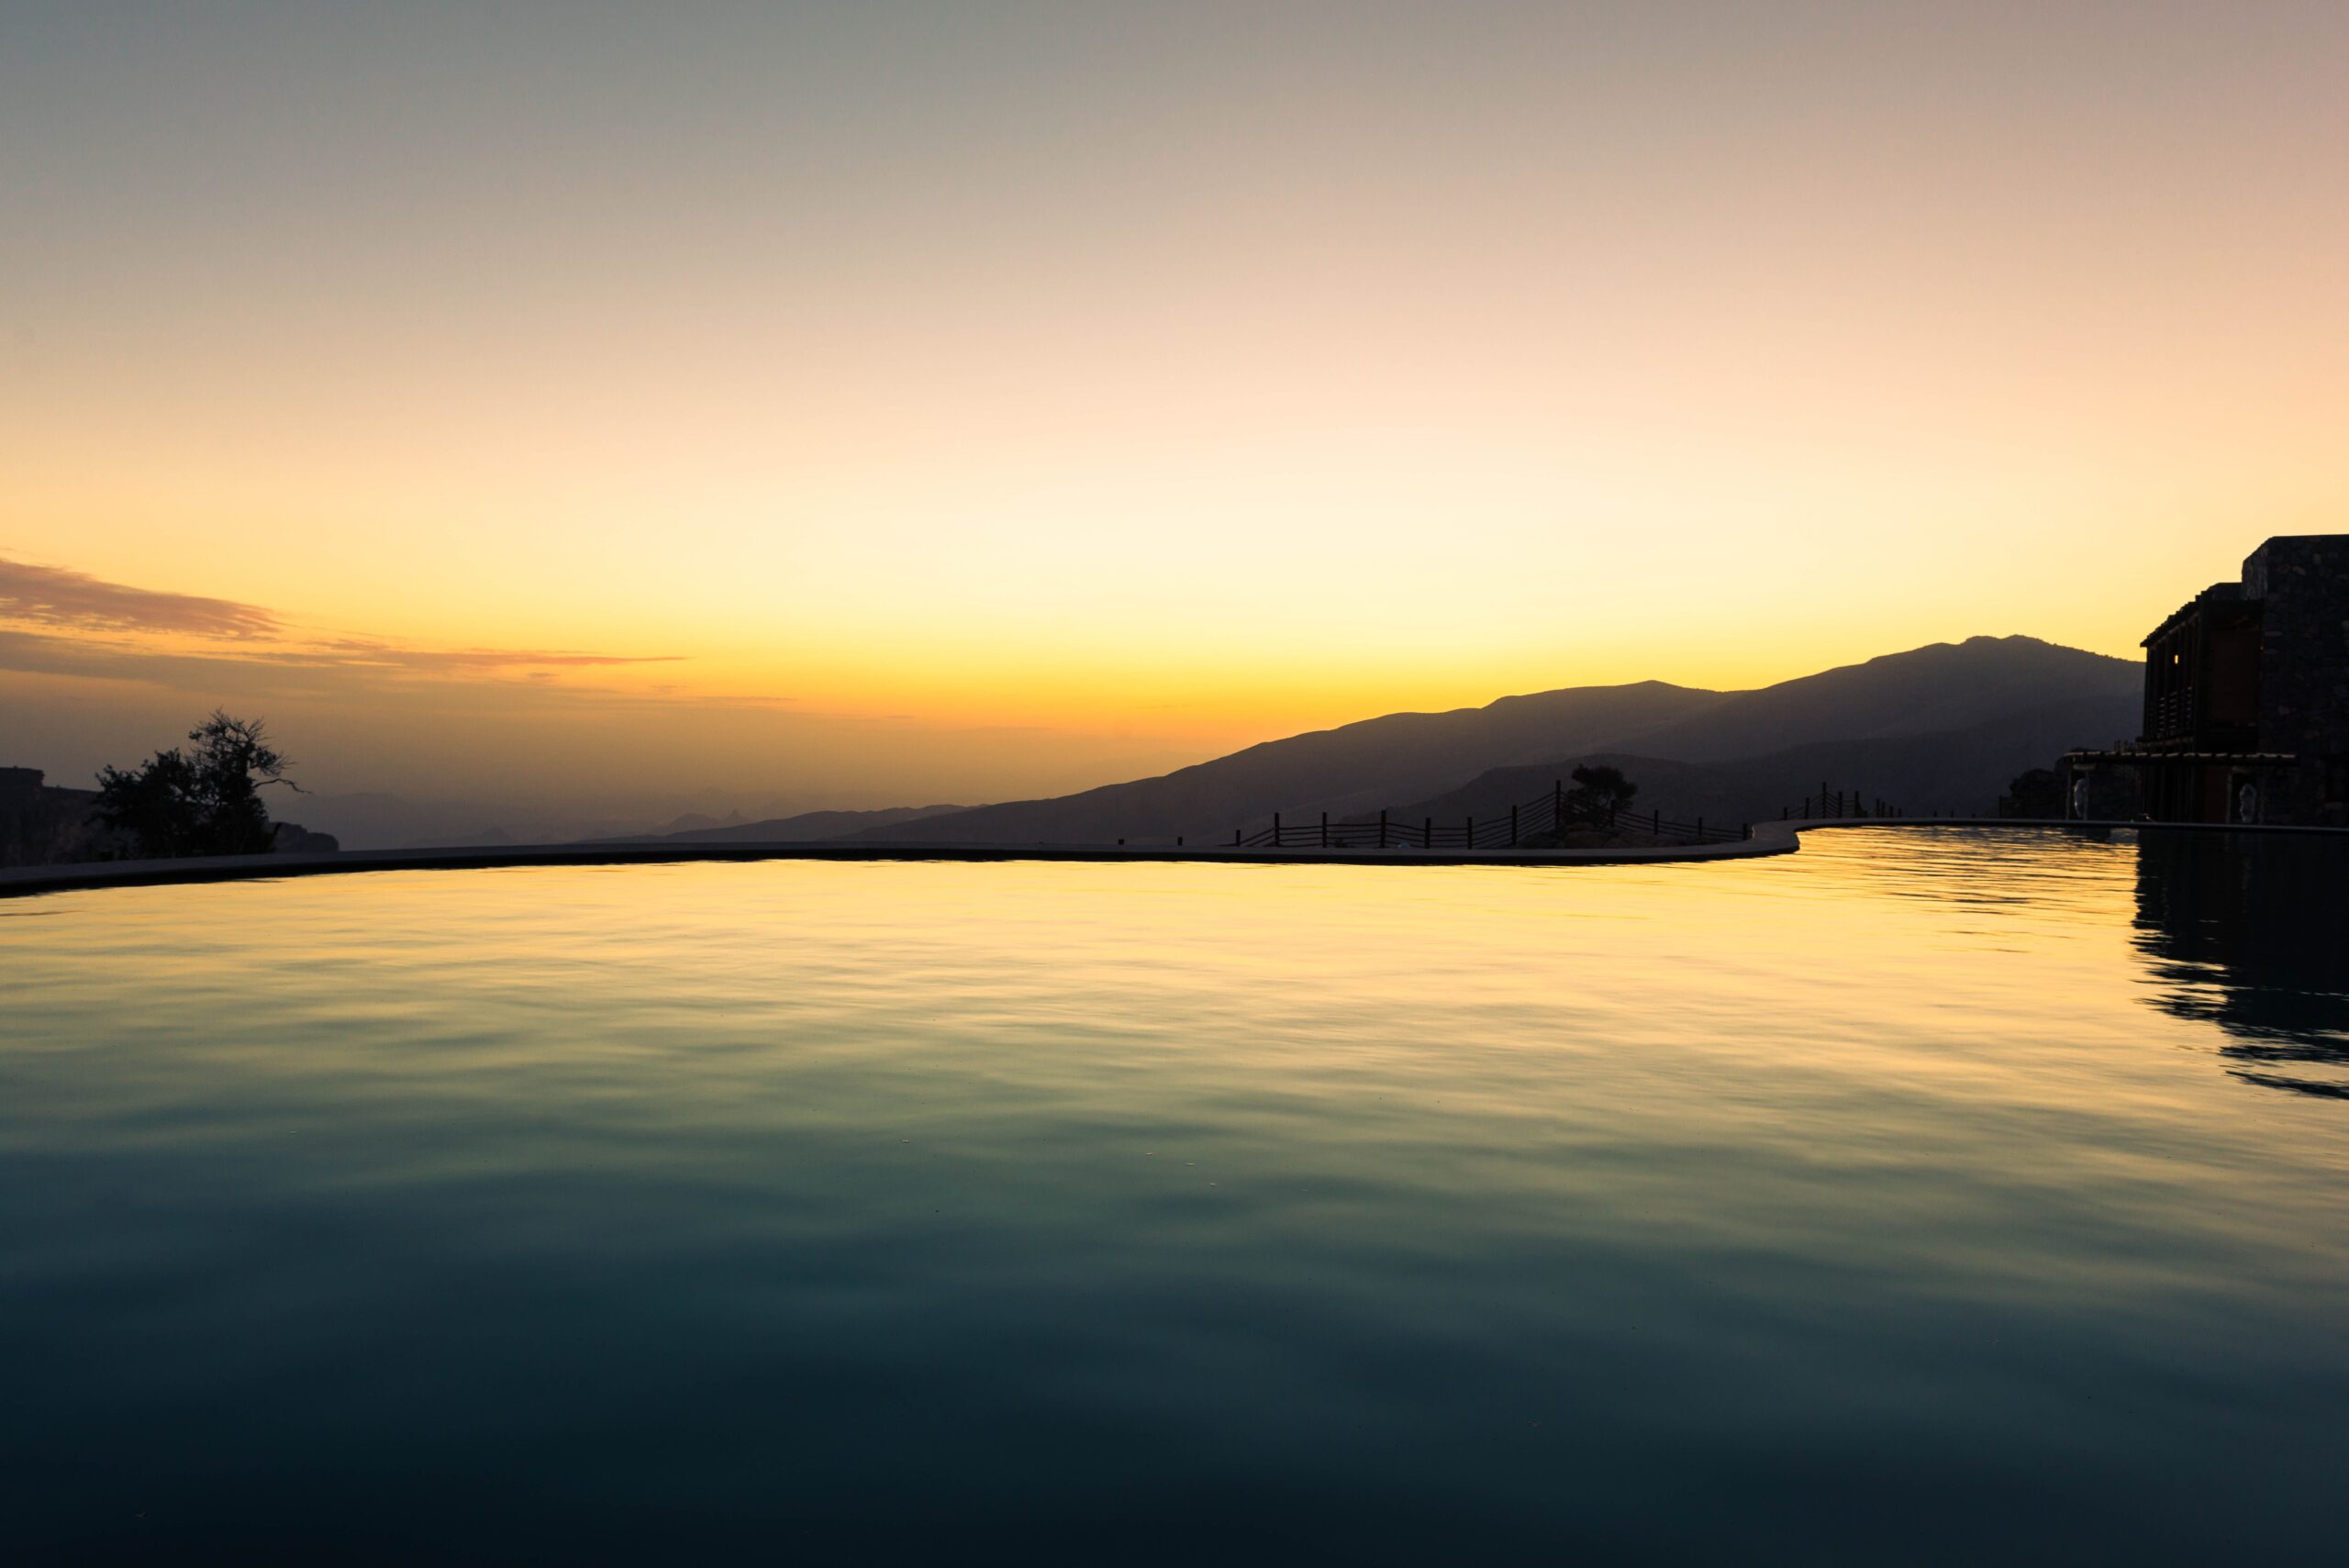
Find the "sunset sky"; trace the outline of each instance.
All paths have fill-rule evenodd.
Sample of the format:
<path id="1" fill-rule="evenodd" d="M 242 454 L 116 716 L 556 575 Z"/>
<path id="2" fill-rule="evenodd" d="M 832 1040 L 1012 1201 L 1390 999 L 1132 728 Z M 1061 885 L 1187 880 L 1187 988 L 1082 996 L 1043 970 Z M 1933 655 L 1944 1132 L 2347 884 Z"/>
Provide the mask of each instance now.
<path id="1" fill-rule="evenodd" d="M 598 790 L 696 782 L 867 805 L 1071 789 L 1346 719 L 1590 682 L 1754 684 L 1930 641 L 2018 631 L 2116 654 L 2269 534 L 2349 530 L 2349 6 L 2337 4 L 1069 4 L 147 6 L 0 2 L 0 758 L 71 781 L 165 743 L 215 702 L 267 717 L 318 788 Z"/>

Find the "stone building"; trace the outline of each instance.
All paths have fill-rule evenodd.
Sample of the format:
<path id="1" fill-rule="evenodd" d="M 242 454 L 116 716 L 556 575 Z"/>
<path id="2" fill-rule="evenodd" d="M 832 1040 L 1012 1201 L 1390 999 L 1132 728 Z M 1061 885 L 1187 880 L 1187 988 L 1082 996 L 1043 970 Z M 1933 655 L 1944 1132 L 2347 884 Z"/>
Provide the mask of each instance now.
<path id="1" fill-rule="evenodd" d="M 90 817 L 96 792 L 47 786 L 41 771 L 28 767 L 0 767 L 0 865 L 47 864 L 88 858 L 83 851 L 95 828 Z"/>
<path id="2" fill-rule="evenodd" d="M 2075 818 L 2349 826 L 2349 534 L 2270 538 L 2245 561 L 2241 582 L 2214 584 L 2172 614 L 2147 637 L 2143 732 L 2134 741 L 2109 750 L 2068 752 L 2062 768 L 2069 816 Z"/>

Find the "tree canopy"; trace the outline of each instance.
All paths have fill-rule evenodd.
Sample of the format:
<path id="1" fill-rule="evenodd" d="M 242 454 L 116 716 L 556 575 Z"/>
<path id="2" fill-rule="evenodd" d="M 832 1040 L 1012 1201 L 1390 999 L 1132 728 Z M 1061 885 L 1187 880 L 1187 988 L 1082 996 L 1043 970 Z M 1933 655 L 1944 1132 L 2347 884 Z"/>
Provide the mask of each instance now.
<path id="1" fill-rule="evenodd" d="M 1575 786 L 1567 795 L 1566 805 L 1568 816 L 1594 823 L 1612 824 L 1618 813 L 1636 795 L 1639 787 L 1612 765 L 1576 765 L 1570 775 Z"/>
<path id="2" fill-rule="evenodd" d="M 2062 779 L 2054 771 L 2044 768 L 2032 768 L 2015 778 L 2009 784 L 2008 795 L 2001 803 L 2002 814 L 2032 818 L 2060 818 L 2066 815 L 2066 801 Z"/>
<path id="3" fill-rule="evenodd" d="M 271 784 L 293 784 L 283 776 L 292 763 L 271 745 L 262 721 L 237 719 L 217 709 L 187 734 L 192 748 L 163 750 L 136 770 L 101 769 L 95 813 L 107 828 L 128 837 L 134 853 L 142 858 L 270 852 L 274 832 L 259 790 Z"/>

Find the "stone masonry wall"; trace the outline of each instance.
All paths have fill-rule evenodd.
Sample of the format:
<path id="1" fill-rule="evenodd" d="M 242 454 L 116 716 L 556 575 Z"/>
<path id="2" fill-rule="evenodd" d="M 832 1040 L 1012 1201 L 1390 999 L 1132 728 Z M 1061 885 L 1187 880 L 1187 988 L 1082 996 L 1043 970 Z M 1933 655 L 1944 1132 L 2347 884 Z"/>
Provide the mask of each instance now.
<path id="1" fill-rule="evenodd" d="M 2272 538 L 2244 562 L 2246 594 L 2265 600 L 2261 641 L 2259 745 L 2263 750 L 2293 752 L 2304 760 L 2266 815 L 2270 820 L 2333 825 L 2349 819 L 2349 803 L 2325 801 L 2327 760 L 2349 756 L 2349 535 Z"/>

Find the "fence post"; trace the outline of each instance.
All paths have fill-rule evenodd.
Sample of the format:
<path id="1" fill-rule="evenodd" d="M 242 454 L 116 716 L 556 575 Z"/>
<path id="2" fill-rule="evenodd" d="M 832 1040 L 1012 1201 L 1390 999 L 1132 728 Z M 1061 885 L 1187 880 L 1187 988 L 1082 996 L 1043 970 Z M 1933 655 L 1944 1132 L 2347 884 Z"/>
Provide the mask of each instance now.
<path id="1" fill-rule="evenodd" d="M 1660 826 L 1661 820 L 1660 808 L 1654 808 L 1652 812 L 1652 825 L 1651 829 L 1652 837 L 1660 837 Z"/>
<path id="2" fill-rule="evenodd" d="M 1475 849 L 1475 818 L 1470 815 L 1465 820 L 1464 851 Z"/>
<path id="3" fill-rule="evenodd" d="M 1423 849 L 1432 849 L 1432 817 L 1423 819 Z"/>
<path id="4" fill-rule="evenodd" d="M 1283 847 L 1282 839 L 1282 826 L 1280 814 L 1276 812 L 1274 816 L 1273 833 L 1273 846 L 1277 849 Z"/>
<path id="5" fill-rule="evenodd" d="M 1519 807 L 1513 804 L 1510 809 L 1510 847 L 1516 847 L 1520 837 L 1520 828 Z"/>
<path id="6" fill-rule="evenodd" d="M 1329 848 L 1329 826 L 1327 811 L 1323 811 L 1320 815 L 1319 838 L 1319 847 L 1325 850 Z"/>
<path id="7" fill-rule="evenodd" d="M 1741 841 L 1750 840 L 1752 837 L 1752 830 L 1751 822 L 1742 824 Z"/>
<path id="8" fill-rule="evenodd" d="M 1241 846 L 1241 830 L 1235 827 L 1233 847 L 1238 848 Z"/>
<path id="9" fill-rule="evenodd" d="M 1388 847 L 1387 837 L 1387 828 L 1388 813 L 1386 808 L 1382 808 L 1379 820 L 1379 834 L 1378 848 L 1383 850 Z"/>

